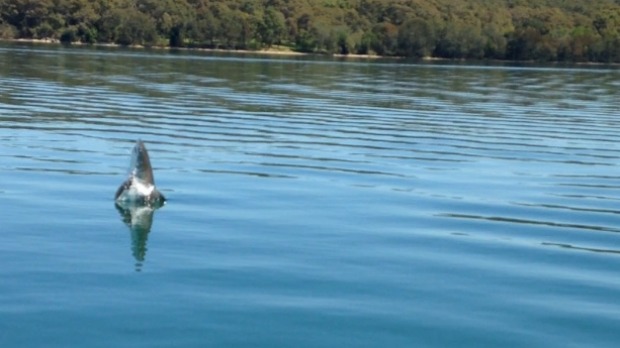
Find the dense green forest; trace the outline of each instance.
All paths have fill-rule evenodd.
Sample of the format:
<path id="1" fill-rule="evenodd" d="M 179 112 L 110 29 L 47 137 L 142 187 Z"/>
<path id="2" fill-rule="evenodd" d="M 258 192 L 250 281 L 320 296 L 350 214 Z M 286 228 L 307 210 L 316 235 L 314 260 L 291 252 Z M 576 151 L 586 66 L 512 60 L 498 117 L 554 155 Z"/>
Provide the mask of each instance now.
<path id="1" fill-rule="evenodd" d="M 277 46 L 303 52 L 374 54 L 390 56 L 554 61 L 620 62 L 620 0 L 116 0 L 0 0 L 0 38 L 56 39 L 63 42 L 104 43 L 132 45 L 237 49 L 262 49 Z"/>

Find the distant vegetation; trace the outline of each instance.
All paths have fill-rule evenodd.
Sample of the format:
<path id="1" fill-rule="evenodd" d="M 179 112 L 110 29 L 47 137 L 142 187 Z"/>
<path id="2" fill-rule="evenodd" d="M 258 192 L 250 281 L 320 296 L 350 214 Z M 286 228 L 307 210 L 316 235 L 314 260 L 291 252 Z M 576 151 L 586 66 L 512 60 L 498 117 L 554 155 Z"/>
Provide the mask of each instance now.
<path id="1" fill-rule="evenodd" d="M 374 54 L 389 56 L 556 61 L 620 62 L 620 0 L 307 0 L 0 0 L 0 38 L 56 39 L 63 42 L 104 43 L 132 45 L 237 49 L 262 49 L 277 46 L 303 52 Z"/>

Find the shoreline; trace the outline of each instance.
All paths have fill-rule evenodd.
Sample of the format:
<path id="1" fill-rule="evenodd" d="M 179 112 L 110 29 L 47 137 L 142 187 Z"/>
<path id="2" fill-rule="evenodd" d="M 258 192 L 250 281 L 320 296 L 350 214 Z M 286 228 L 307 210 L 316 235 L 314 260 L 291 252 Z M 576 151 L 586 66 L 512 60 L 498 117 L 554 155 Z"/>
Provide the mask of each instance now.
<path id="1" fill-rule="evenodd" d="M 54 45 L 85 46 L 115 48 L 149 49 L 166 50 L 178 50 L 204 52 L 226 53 L 253 54 L 279 56 L 321 56 L 338 58 L 373 59 L 402 59 L 402 57 L 390 57 L 373 54 L 364 55 L 360 54 L 325 54 L 313 52 L 302 52 L 294 51 L 289 48 L 283 49 L 279 46 L 259 50 L 237 49 L 203 48 L 197 47 L 181 47 L 159 46 L 127 45 L 123 45 L 112 43 L 96 43 L 92 44 L 80 42 L 73 42 L 66 44 L 57 39 L 28 39 L 21 38 L 17 39 L 0 39 L 0 42 L 28 43 Z M 429 60 L 434 59 L 429 57 Z"/>
<path id="2" fill-rule="evenodd" d="M 374 60 L 382 59 L 391 60 L 397 60 L 408 59 L 409 57 L 397 56 L 384 56 L 373 54 L 331 54 L 316 52 L 304 52 L 294 51 L 286 46 L 276 46 L 269 48 L 257 50 L 239 49 L 231 49 L 188 47 L 154 46 L 132 45 L 123 45 L 112 43 L 96 43 L 92 44 L 80 42 L 73 42 L 69 44 L 64 44 L 60 40 L 51 38 L 45 39 L 12 39 L 0 38 L 0 42 L 25 43 L 52 45 L 84 46 L 114 48 L 149 49 L 175 51 L 173 50 L 192 51 L 210 53 L 224 53 L 245 54 L 249 55 L 254 54 L 266 56 L 282 56 L 287 57 L 303 56 L 328 57 L 340 59 L 351 59 Z M 592 66 L 606 66 L 616 68 L 620 67 L 620 63 L 608 62 L 609 63 L 588 61 L 579 62 L 571 61 L 545 61 L 541 62 L 532 60 L 513 60 L 493 59 L 481 60 L 453 59 L 429 56 L 418 58 L 409 58 L 422 62 L 483 62 L 499 64 L 512 64 L 516 65 L 527 64 L 557 65 Z"/>

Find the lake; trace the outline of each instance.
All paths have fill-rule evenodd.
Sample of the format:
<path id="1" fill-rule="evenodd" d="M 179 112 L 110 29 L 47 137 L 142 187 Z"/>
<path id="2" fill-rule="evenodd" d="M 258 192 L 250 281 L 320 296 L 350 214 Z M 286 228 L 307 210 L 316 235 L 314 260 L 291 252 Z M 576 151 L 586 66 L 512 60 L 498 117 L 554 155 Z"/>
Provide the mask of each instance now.
<path id="1" fill-rule="evenodd" d="M 259 55 L 11 44 L 0 46 L 0 347 L 618 347 L 620 339 L 620 69 L 601 66 L 476 65 L 446 62 L 420 63 L 395 60 L 344 60 L 314 57 L 271 57 Z M 169 199 L 163 208 L 141 214 L 144 224 L 113 205 L 114 192 L 127 176 L 131 150 L 138 138 L 148 147 L 158 189 Z"/>

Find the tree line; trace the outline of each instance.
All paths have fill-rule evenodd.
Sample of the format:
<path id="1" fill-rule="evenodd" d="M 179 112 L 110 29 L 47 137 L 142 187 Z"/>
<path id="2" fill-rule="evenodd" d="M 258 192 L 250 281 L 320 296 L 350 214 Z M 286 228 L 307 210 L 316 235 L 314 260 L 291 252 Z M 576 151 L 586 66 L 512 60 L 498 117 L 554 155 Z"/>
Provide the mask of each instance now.
<path id="1" fill-rule="evenodd" d="M 55 39 L 63 42 L 104 43 L 132 45 L 236 49 L 256 50 L 277 46 L 303 52 L 350 54 L 376 54 L 385 56 L 428 57 L 459 59 L 494 59 L 556 61 L 620 62 L 620 0 L 394 0 L 0 0 L 0 38 Z"/>

